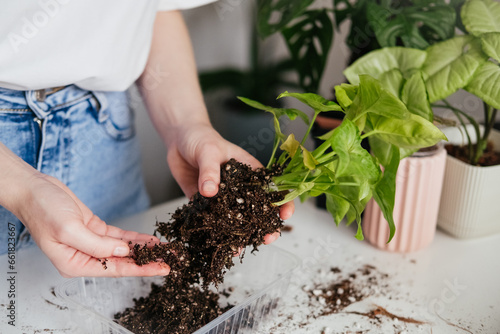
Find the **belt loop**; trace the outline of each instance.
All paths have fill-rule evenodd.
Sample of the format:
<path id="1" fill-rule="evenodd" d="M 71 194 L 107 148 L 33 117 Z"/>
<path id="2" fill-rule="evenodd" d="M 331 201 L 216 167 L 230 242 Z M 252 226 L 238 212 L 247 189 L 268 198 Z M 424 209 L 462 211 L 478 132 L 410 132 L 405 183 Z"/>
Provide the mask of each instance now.
<path id="1" fill-rule="evenodd" d="M 40 90 L 35 90 L 35 96 L 37 101 L 40 102 L 44 102 L 47 94 L 45 89 L 38 89 Z"/>
<path id="2" fill-rule="evenodd" d="M 104 92 L 92 91 L 91 92 L 95 99 L 98 104 L 97 115 L 97 119 L 99 123 L 101 123 L 108 119 L 109 116 L 108 111 L 108 101 Z"/>
<path id="3" fill-rule="evenodd" d="M 25 95 L 26 101 L 29 107 L 35 114 L 39 119 L 45 119 L 49 113 L 48 112 L 48 107 L 46 103 L 44 102 L 45 98 L 44 94 L 42 93 L 38 93 L 43 90 L 27 90 L 26 92 L 25 90 Z M 43 101 L 39 101 L 38 97 L 42 97 L 42 95 L 44 99 Z"/>

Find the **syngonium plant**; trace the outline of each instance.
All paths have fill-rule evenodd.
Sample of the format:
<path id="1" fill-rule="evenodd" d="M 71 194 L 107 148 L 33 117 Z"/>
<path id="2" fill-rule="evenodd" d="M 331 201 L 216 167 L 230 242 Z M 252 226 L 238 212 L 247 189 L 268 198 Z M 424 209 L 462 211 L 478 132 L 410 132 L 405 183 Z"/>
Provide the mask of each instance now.
<path id="1" fill-rule="evenodd" d="M 358 60 L 343 72 L 350 82 L 357 85 L 360 74 L 368 74 L 379 80 L 384 88 L 387 89 L 407 103 L 410 109 L 430 121 L 434 118 L 431 107 L 449 109 L 454 113 L 462 125 L 468 140 L 469 164 L 476 165 L 486 149 L 488 138 L 495 121 L 497 111 L 500 107 L 500 3 L 492 0 L 467 0 L 461 8 L 461 17 L 465 33 L 435 44 L 424 50 L 400 47 L 385 48 L 371 52 Z M 464 111 L 451 105 L 446 99 L 461 88 L 483 100 L 484 110 L 484 131 L 482 131 L 478 122 Z M 426 91 L 426 98 L 421 100 L 414 97 L 414 91 Z M 471 136 L 465 123 L 473 124 L 475 136 Z M 478 138 L 474 146 L 472 137 Z M 405 151 L 402 155 L 408 155 L 412 151 Z M 370 138 L 370 144 L 378 139 Z M 376 145 L 374 149 L 380 149 L 382 145 Z M 383 150 L 388 151 L 387 145 Z"/>
<path id="2" fill-rule="evenodd" d="M 373 197 L 379 205 L 390 227 L 389 242 L 394 235 L 395 229 L 393 217 L 396 173 L 400 162 L 400 151 L 418 150 L 419 148 L 431 146 L 446 138 L 431 122 L 409 106 L 414 102 L 427 99 L 425 89 L 414 90 L 413 83 L 407 85 L 407 94 L 411 99 L 401 99 L 383 86 L 381 82 L 368 75 L 360 75 L 357 84 L 342 84 L 334 87 L 338 104 L 313 93 L 283 93 L 277 98 L 294 97 L 314 110 L 311 120 L 304 112 L 291 108 L 274 108 L 246 98 L 240 97 L 242 101 L 253 107 L 273 114 L 276 134 L 273 153 L 267 167 L 271 167 L 276 164 L 283 167 L 283 174 L 273 177 L 273 185 L 269 191 L 287 191 L 285 198 L 275 205 L 281 205 L 298 197 L 302 199 L 312 196 L 326 195 L 326 206 L 337 225 L 345 218 L 348 225 L 355 221 L 358 225 L 356 237 L 362 240 L 361 214 L 369 200 Z M 340 111 L 346 114 L 340 126 L 321 137 L 322 143 L 312 151 L 308 151 L 303 145 L 310 132 L 315 119 L 319 114 L 332 111 Z M 280 129 L 280 119 L 283 115 L 293 119 L 299 117 L 310 126 L 300 142 L 293 134 L 286 136 Z M 376 138 L 375 147 L 372 154 L 362 148 L 361 141 L 365 138 Z M 277 156 L 278 148 L 283 152 Z M 383 149 L 376 149 L 378 144 Z"/>

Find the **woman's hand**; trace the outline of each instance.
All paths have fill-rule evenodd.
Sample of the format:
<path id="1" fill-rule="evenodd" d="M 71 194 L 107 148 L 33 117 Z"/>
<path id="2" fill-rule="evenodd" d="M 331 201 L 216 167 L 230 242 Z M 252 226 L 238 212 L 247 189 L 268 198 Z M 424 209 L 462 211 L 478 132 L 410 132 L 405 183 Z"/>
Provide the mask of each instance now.
<path id="1" fill-rule="evenodd" d="M 173 175 L 186 195 L 190 197 L 199 190 L 201 194 L 206 197 L 211 197 L 217 194 L 220 181 L 220 165 L 233 158 L 243 163 L 249 164 L 254 169 L 262 166 L 260 162 L 243 149 L 223 139 L 209 124 L 200 123 L 198 124 L 189 124 L 175 129 L 175 136 L 170 137 L 175 139 L 169 144 L 168 151 L 167 160 Z M 282 219 L 287 219 L 291 217 L 294 211 L 294 205 L 292 201 L 280 207 L 280 215 Z M 265 243 L 271 243 L 279 237 L 279 232 L 266 236 Z"/>
<path id="2" fill-rule="evenodd" d="M 127 257 L 130 251 L 128 241 L 135 243 L 159 243 L 158 239 L 149 235 L 124 230 L 108 225 L 92 213 L 65 185 L 55 178 L 38 173 L 34 175 L 23 197 L 23 203 L 13 211 L 29 230 L 36 243 L 47 256 L 63 277 L 92 276 L 146 276 L 167 275 L 171 269 L 164 263 L 153 263 L 142 266 L 136 265 L 133 260 Z M 107 270 L 99 260 L 106 260 Z"/>
<path id="3" fill-rule="evenodd" d="M 156 18 L 151 49 L 145 70 L 137 82 L 153 124 L 166 144 L 168 151 L 167 159 L 173 175 L 187 196 L 190 197 L 198 191 L 205 197 L 211 197 L 217 193 L 220 180 L 220 165 L 233 158 L 256 168 L 262 165 L 243 149 L 224 140 L 211 126 L 201 90 L 199 84 L 195 61 L 187 28 L 179 11 L 158 12 Z M 295 210 L 292 202 L 281 207 L 281 219 L 289 219 Z M 167 77 L 159 78 L 151 74 L 152 69 L 161 69 L 162 73 L 168 73 Z M 274 241 L 280 234 L 266 235 L 266 244 Z M 151 86 L 149 82 L 156 82 Z"/>

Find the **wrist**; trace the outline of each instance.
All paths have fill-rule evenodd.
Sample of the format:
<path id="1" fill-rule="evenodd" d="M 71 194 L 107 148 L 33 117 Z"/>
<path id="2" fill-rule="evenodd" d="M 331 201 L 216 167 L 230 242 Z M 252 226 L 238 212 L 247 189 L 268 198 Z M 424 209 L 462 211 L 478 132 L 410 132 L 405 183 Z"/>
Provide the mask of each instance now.
<path id="1" fill-rule="evenodd" d="M 29 195 L 30 189 L 35 182 L 42 174 L 28 164 L 12 152 L 4 145 L 0 142 L 0 205 L 10 211 L 18 217 L 20 216 L 20 209 L 24 204 Z"/>

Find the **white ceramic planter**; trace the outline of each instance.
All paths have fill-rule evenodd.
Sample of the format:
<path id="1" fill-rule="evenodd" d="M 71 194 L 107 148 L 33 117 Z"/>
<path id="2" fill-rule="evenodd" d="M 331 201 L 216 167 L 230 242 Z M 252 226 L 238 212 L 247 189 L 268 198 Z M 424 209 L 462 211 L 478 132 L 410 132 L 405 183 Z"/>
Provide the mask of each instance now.
<path id="1" fill-rule="evenodd" d="M 397 175 L 395 205 L 393 215 L 396 227 L 396 232 L 391 242 L 387 243 L 389 235 L 389 227 L 379 207 L 373 199 L 368 204 L 365 211 L 363 221 L 363 231 L 366 239 L 375 246 L 385 250 L 399 252 L 412 252 L 425 248 L 433 239 L 435 235 L 438 211 L 446 160 L 446 151 L 442 145 L 438 150 L 431 152 L 418 152 L 413 156 L 403 159 L 400 164 Z"/>
<path id="2" fill-rule="evenodd" d="M 438 226 L 453 236 L 459 238 L 475 238 L 500 233 L 500 166 L 480 167 L 472 166 L 452 157 L 448 156 L 447 161 L 443 186 L 443 190 L 438 219 Z M 494 143 L 496 148 L 500 148 L 500 132 L 494 131 L 490 134 L 490 138 Z"/>

